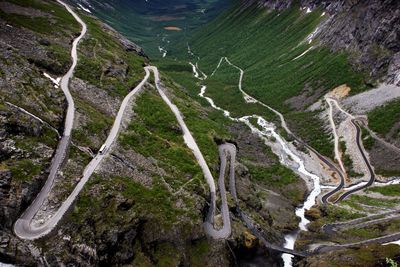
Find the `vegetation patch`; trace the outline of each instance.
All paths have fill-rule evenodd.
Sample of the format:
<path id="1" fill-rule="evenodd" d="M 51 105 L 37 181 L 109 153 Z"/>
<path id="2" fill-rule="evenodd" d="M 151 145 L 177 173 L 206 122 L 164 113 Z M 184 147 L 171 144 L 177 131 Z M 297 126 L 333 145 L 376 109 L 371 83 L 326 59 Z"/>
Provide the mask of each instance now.
<path id="1" fill-rule="evenodd" d="M 20 159 L 16 164 L 16 165 L 10 167 L 10 169 L 12 173 L 13 178 L 14 178 L 20 181 L 31 181 L 34 176 L 39 174 L 41 170 L 41 166 L 29 159 Z"/>
<path id="2" fill-rule="evenodd" d="M 147 90 L 140 95 L 136 101 L 136 106 L 134 107 L 135 119 L 129 125 L 126 133 L 121 134 L 120 139 L 121 144 L 126 148 L 132 148 L 137 152 L 147 157 L 152 157 L 158 160 L 161 167 L 168 171 L 171 176 L 177 178 L 182 181 L 186 178 L 192 178 L 197 175 L 202 177 L 202 173 L 196 162 L 195 158 L 189 148 L 187 148 L 184 142 L 181 130 L 174 115 L 167 105 L 156 92 Z"/>
<path id="3" fill-rule="evenodd" d="M 383 106 L 379 107 L 368 113 L 369 125 L 371 129 L 380 134 L 386 136 L 391 130 L 394 126 L 399 120 L 400 108 L 400 100 L 395 100 L 388 103 Z M 396 130 L 390 138 L 400 138 L 400 130 Z"/>
<path id="4" fill-rule="evenodd" d="M 283 195 L 295 203 L 299 203 L 303 200 L 304 196 L 304 191 L 300 185 L 304 181 L 299 177 L 292 171 L 281 164 L 278 163 L 268 167 L 259 166 L 251 164 L 247 164 L 248 169 L 251 176 L 254 180 L 261 183 L 267 187 L 273 190 L 277 190 Z"/>
<path id="5" fill-rule="evenodd" d="M 387 199 L 374 198 L 362 195 L 352 195 L 347 199 L 343 201 L 342 202 L 342 203 L 351 207 L 358 210 L 363 210 L 362 205 L 372 206 L 377 207 L 394 207 L 399 204 L 400 204 L 400 199 L 392 199 L 389 201 L 385 200 Z"/>
<path id="6" fill-rule="evenodd" d="M 330 134 L 325 131 L 322 123 L 315 113 L 302 110 L 292 110 L 289 105 L 285 104 L 287 100 L 304 93 L 304 87 L 308 88 L 307 95 L 321 95 L 331 89 L 345 83 L 352 87 L 352 93 L 360 92 L 368 88 L 364 83 L 365 74 L 355 72 L 348 63 L 347 55 L 343 53 L 333 53 L 326 48 L 320 47 L 309 50 L 314 42 L 307 43 L 307 38 L 324 19 L 321 10 L 316 10 L 306 15 L 297 5 L 289 9 L 281 11 L 274 11 L 263 9 L 253 6 L 244 10 L 238 6 L 233 7 L 214 21 L 191 36 L 189 42 L 195 57 L 187 54 L 186 41 L 169 50 L 169 55 L 179 57 L 177 65 L 181 62 L 197 61 L 200 56 L 199 65 L 201 70 L 208 74 L 209 78 L 201 83 L 207 84 L 207 95 L 211 96 L 217 105 L 231 112 L 233 116 L 249 115 L 256 114 L 264 116 L 267 120 L 277 122 L 278 118 L 263 106 L 245 103 L 242 96 L 237 87 L 240 71 L 224 62 L 213 76 L 210 75 L 216 67 L 221 57 L 226 56 L 232 63 L 237 65 L 244 70 L 243 84 L 243 90 L 257 99 L 284 113 L 293 131 L 302 139 L 318 150 L 323 155 L 332 156 L 333 150 Z M 188 74 L 191 70 L 183 70 L 177 66 L 174 75 L 179 76 L 179 72 Z M 309 51 L 300 57 L 305 51 Z"/>
<path id="7" fill-rule="evenodd" d="M 321 211 L 323 215 L 323 219 L 324 223 L 332 223 L 340 221 L 346 221 L 355 219 L 360 218 L 365 216 L 364 214 L 355 212 L 345 208 L 335 205 L 329 204 L 321 207 Z"/>
<path id="8" fill-rule="evenodd" d="M 75 72 L 77 77 L 87 81 L 96 86 L 108 90 L 110 95 L 124 97 L 144 76 L 143 66 L 145 59 L 134 52 L 127 51 L 125 47 L 114 37 L 110 36 L 104 29 L 101 22 L 84 14 L 80 14 L 87 25 L 88 29 L 87 37 L 79 44 L 79 63 Z"/>
<path id="9" fill-rule="evenodd" d="M 390 185 L 378 187 L 371 187 L 366 190 L 369 192 L 374 192 L 379 193 L 385 196 L 400 196 L 400 184 L 396 184 L 394 185 Z"/>
<path id="10" fill-rule="evenodd" d="M 8 0 L 8 2 L 12 3 L 18 6 L 26 7 L 35 9 L 47 13 L 47 15 L 43 17 L 35 17 L 27 16 L 0 11 L 0 17 L 6 20 L 13 25 L 23 27 L 31 30 L 38 33 L 45 34 L 51 33 L 54 34 L 70 34 L 76 32 L 80 28 L 78 22 L 72 17 L 70 13 L 66 12 L 65 8 L 60 5 L 50 1 L 19 0 Z"/>

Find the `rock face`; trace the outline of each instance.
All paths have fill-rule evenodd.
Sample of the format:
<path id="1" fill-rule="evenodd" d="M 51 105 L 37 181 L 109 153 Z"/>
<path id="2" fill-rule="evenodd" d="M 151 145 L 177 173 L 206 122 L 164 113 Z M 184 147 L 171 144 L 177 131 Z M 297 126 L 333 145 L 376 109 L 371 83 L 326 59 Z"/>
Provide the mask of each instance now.
<path id="1" fill-rule="evenodd" d="M 400 1 L 394 0 L 351 0 L 347 1 L 333 0 L 300 0 L 301 7 L 312 9 L 321 8 L 329 15 L 328 22 L 323 25 L 318 34 L 319 43 L 330 47 L 332 51 L 346 50 L 349 54 L 355 68 L 362 71 L 368 71 L 372 79 L 377 79 L 384 80 L 389 83 L 400 84 L 400 77 L 399 73 L 400 67 Z M 296 1 L 288 0 L 249 0 L 243 1 L 246 7 L 254 3 L 266 8 L 280 10 L 288 8 Z"/>

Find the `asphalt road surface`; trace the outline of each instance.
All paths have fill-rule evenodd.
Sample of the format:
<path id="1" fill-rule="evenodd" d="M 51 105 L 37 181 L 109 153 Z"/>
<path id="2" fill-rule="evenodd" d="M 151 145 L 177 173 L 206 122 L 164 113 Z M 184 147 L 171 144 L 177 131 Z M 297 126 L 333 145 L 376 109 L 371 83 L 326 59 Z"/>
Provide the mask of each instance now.
<path id="1" fill-rule="evenodd" d="M 30 231 L 30 223 L 33 218 L 49 194 L 53 185 L 56 176 L 65 158 L 70 142 L 70 137 L 73 125 L 75 109 L 74 101 L 68 87 L 69 81 L 72 76 L 77 63 L 77 46 L 79 42 L 84 36 L 87 30 L 86 24 L 80 19 L 70 7 L 61 1 L 57 1 L 67 9 L 82 26 L 81 34 L 73 41 L 71 55 L 73 62 L 69 70 L 61 79 L 61 88 L 68 102 L 68 106 L 66 115 L 63 135 L 60 140 L 50 166 L 50 172 L 45 184 L 36 198 L 24 213 L 19 220 L 17 220 L 14 226 L 14 233 L 21 238 L 33 239 L 37 236 L 36 231 Z"/>

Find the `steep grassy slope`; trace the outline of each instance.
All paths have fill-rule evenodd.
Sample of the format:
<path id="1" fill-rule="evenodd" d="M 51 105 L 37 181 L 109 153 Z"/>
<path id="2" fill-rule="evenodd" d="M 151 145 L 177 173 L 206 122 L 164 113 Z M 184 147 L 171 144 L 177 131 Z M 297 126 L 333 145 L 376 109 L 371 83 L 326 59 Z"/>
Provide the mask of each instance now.
<path id="1" fill-rule="evenodd" d="M 305 112 L 308 107 L 328 91 L 341 84 L 347 83 L 352 89 L 353 94 L 367 89 L 363 80 L 364 74 L 353 71 L 347 61 L 347 56 L 343 53 L 332 53 L 325 47 L 315 47 L 316 43 L 310 36 L 320 23 L 328 18 L 318 10 L 308 13 L 296 6 L 283 11 L 272 11 L 252 6 L 242 10 L 241 5 L 237 5 L 189 38 L 189 43 L 195 55 L 190 57 L 184 44 L 171 51 L 171 55 L 179 58 L 183 61 L 198 61 L 200 68 L 209 75 L 214 70 L 222 56 L 227 56 L 231 62 L 244 70 L 243 89 L 259 100 L 285 113 L 293 130 L 312 145 L 326 155 L 331 155 L 332 147 L 328 137 L 323 131 L 321 122 L 310 112 Z M 254 106 L 245 104 L 238 97 L 237 87 L 239 76 L 238 70 L 224 63 L 214 76 L 206 81 L 208 88 L 208 94 L 213 96 L 217 104 L 237 114 L 247 114 L 249 110 L 253 110 Z M 267 116 L 262 108 L 256 107 L 258 113 Z"/>

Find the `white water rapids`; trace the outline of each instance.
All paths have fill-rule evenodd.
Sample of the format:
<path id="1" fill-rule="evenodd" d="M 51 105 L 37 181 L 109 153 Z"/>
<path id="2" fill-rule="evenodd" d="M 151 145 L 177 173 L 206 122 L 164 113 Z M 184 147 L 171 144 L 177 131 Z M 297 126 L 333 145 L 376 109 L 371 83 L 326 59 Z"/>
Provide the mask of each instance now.
<path id="1" fill-rule="evenodd" d="M 321 192 L 321 186 L 319 177 L 306 170 L 304 162 L 296 153 L 292 151 L 287 141 L 276 132 L 276 126 L 273 124 L 268 122 L 260 116 L 256 115 L 245 116 L 240 118 L 234 118 L 230 116 L 230 112 L 222 108 L 217 106 L 213 100 L 205 95 L 207 87 L 202 85 L 199 96 L 207 100 L 210 105 L 215 109 L 223 112 L 224 116 L 233 121 L 243 122 L 250 128 L 252 132 L 256 133 L 260 138 L 264 140 L 266 145 L 270 143 L 269 139 L 273 137 L 280 146 L 283 153 L 278 155 L 282 164 L 311 179 L 313 183 L 313 189 L 302 206 L 296 209 L 296 215 L 300 218 L 299 229 L 305 231 L 307 231 L 306 225 L 310 222 L 305 217 L 305 211 L 309 209 L 316 204 L 316 198 Z M 298 233 L 297 231 L 296 233 L 285 236 L 285 242 L 284 247 L 293 250 Z M 259 102 L 259 101 L 250 96 L 242 90 L 241 84 L 242 82 L 244 71 L 235 66 L 240 71 L 239 88 L 242 94 L 245 99 L 251 97 L 254 101 Z M 207 76 L 200 77 L 199 73 L 203 73 L 198 67 L 197 65 L 190 63 L 193 69 L 194 76 L 200 80 L 205 80 Z M 289 254 L 282 254 L 282 258 L 284 262 L 284 266 L 288 267 L 292 266 L 292 260 L 293 256 Z M 262 130 L 255 126 L 250 122 L 250 118 L 254 118 L 257 119 L 257 124 Z M 214 69 L 212 76 L 222 63 L 222 57 L 215 71 Z M 289 160 L 295 162 L 297 167 L 295 169 Z M 286 125 L 283 116 L 280 116 L 283 124 Z M 232 65 L 229 61 L 225 58 L 228 63 Z M 267 104 L 261 103 L 265 106 Z"/>

